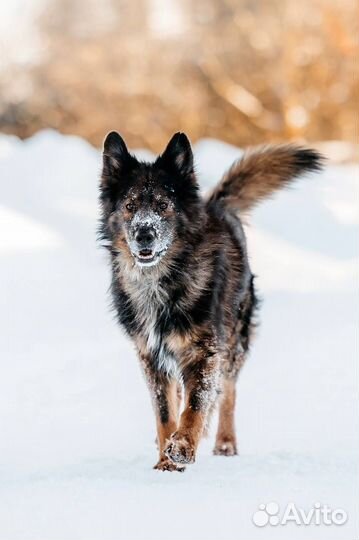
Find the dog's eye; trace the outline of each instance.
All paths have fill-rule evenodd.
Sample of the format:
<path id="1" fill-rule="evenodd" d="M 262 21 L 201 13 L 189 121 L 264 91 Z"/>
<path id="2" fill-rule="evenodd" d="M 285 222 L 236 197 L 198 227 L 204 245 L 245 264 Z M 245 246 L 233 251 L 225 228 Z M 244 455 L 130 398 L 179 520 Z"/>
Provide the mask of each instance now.
<path id="1" fill-rule="evenodd" d="M 126 209 L 131 212 L 134 211 L 135 207 L 136 206 L 132 203 L 127 203 L 126 205 Z"/>
<path id="2" fill-rule="evenodd" d="M 168 205 L 166 202 L 160 202 L 159 205 L 160 210 L 164 211 L 165 210 L 167 209 Z"/>

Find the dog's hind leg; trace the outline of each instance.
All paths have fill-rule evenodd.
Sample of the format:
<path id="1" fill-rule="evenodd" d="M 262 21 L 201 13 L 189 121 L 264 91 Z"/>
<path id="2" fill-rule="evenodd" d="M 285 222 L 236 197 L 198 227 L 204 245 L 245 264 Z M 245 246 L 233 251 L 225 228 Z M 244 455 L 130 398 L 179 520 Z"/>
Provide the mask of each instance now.
<path id="1" fill-rule="evenodd" d="M 240 371 L 245 361 L 250 344 L 253 338 L 253 331 L 254 327 L 253 316 L 257 301 L 255 296 L 252 278 L 249 293 L 242 303 L 240 312 L 241 316 L 238 320 L 236 327 L 228 344 L 228 348 L 230 352 L 227 357 L 223 357 L 222 368 L 222 393 L 219 408 L 219 421 L 215 445 L 213 452 L 215 455 L 232 456 L 236 455 L 238 452 L 235 429 L 235 412 L 236 390 L 236 382 Z"/>
<path id="2" fill-rule="evenodd" d="M 235 352 L 231 354 L 224 361 L 222 367 L 222 383 L 221 387 L 222 391 L 219 403 L 219 415 L 215 446 L 213 451 L 214 455 L 233 456 L 237 454 L 237 445 L 235 427 L 236 384 L 239 373 L 245 361 L 245 353 L 240 343 L 237 343 Z"/>
<path id="3" fill-rule="evenodd" d="M 236 386 L 236 377 L 223 378 L 222 392 L 219 405 L 219 420 L 215 446 L 213 452 L 216 455 L 232 456 L 237 454 L 237 447 L 235 429 L 235 421 L 234 417 L 235 413 Z"/>

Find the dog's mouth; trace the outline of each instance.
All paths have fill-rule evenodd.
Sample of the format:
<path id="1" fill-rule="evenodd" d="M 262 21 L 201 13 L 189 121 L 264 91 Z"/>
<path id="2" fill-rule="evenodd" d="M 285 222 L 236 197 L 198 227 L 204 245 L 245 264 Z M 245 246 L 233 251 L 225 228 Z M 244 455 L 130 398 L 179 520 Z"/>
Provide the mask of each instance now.
<path id="1" fill-rule="evenodd" d="M 150 262 L 155 259 L 153 258 L 157 255 L 151 249 L 147 248 L 140 250 L 136 257 L 137 257 L 138 260 L 142 262 Z"/>
<path id="2" fill-rule="evenodd" d="M 137 262 L 142 265 L 149 265 L 157 263 L 162 256 L 164 254 L 165 250 L 159 251 L 156 252 L 149 248 L 143 248 L 145 249 L 141 249 L 138 253 L 134 254 Z"/>

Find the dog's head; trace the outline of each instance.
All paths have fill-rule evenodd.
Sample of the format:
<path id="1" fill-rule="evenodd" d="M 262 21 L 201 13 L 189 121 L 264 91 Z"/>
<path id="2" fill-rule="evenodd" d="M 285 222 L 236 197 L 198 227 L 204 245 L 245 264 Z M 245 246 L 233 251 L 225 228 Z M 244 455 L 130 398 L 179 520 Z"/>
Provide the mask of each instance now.
<path id="1" fill-rule="evenodd" d="M 156 265 L 165 255 L 189 226 L 194 214 L 198 219 L 201 212 L 198 188 L 193 169 L 193 156 L 188 138 L 182 133 L 178 133 L 173 136 L 163 154 L 158 157 L 154 163 L 139 162 L 128 150 L 124 141 L 118 133 L 112 131 L 106 138 L 104 144 L 100 200 L 102 205 L 102 217 L 101 236 L 109 243 L 112 250 L 129 255 L 138 266 L 145 267 Z"/>

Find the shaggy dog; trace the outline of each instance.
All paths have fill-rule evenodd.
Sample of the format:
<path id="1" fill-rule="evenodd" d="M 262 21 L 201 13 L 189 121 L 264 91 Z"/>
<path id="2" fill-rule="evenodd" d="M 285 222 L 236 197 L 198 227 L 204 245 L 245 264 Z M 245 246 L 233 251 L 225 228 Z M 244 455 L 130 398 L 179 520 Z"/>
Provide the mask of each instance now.
<path id="1" fill-rule="evenodd" d="M 192 150 L 186 134 L 178 133 L 173 136 L 164 152 L 152 163 L 140 162 L 130 153 L 119 133 L 111 132 L 104 141 L 103 166 L 100 190 L 101 214 L 100 235 L 111 253 L 113 303 L 119 322 L 135 344 L 151 395 L 156 416 L 159 457 L 156 469 L 169 471 L 184 470 L 184 465 L 194 462 L 198 445 L 218 397 L 219 405 L 219 423 L 214 451 L 216 455 L 235 456 L 237 449 L 234 421 L 235 383 L 250 346 L 254 324 L 253 318 L 257 302 L 241 219 L 255 205 L 302 174 L 321 169 L 322 157 L 313 150 L 293 145 L 268 146 L 252 150 L 234 164 L 210 194 L 204 198 L 200 194 L 194 170 Z M 180 415 L 182 390 L 184 390 L 183 411 Z"/>

